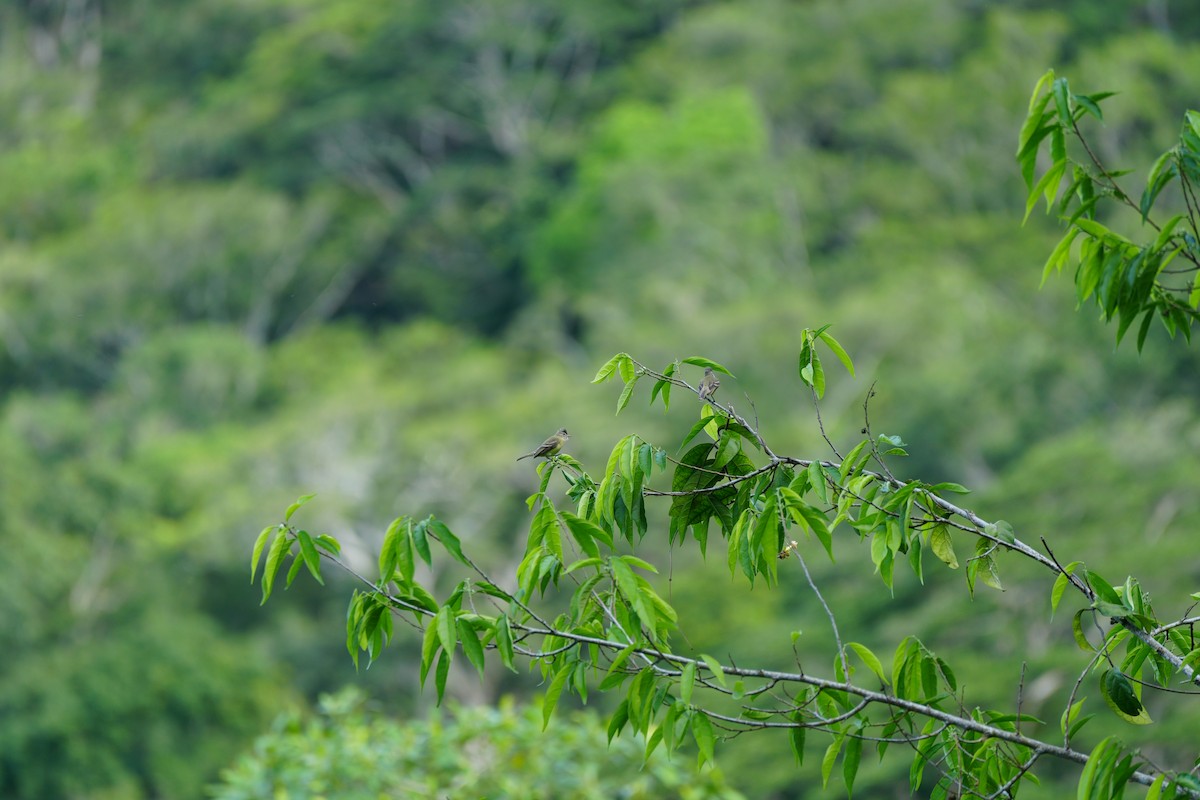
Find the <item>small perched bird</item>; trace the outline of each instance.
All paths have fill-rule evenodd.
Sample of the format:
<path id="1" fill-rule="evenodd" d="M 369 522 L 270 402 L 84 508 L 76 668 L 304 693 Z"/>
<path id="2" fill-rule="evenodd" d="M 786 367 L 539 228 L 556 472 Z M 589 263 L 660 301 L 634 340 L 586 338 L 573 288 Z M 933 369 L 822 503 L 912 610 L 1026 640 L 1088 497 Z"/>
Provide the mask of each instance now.
<path id="1" fill-rule="evenodd" d="M 699 385 L 699 396 L 701 400 L 709 401 L 720 386 L 720 381 L 715 375 L 713 369 L 709 367 L 705 369 L 705 373 Z"/>
<path id="2" fill-rule="evenodd" d="M 564 428 L 560 428 L 556 433 L 549 437 L 538 447 L 533 451 L 518 458 L 517 461 L 531 457 L 549 457 L 559 453 L 562 448 L 569 438 L 568 431 Z"/>

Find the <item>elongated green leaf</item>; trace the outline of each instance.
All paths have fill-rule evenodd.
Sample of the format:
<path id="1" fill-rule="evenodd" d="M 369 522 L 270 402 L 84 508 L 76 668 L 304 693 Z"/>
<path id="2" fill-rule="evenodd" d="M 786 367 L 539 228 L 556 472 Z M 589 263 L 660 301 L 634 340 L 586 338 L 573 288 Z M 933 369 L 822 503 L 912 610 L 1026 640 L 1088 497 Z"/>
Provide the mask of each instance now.
<path id="1" fill-rule="evenodd" d="M 260 559 L 268 537 L 272 531 L 280 527 L 276 525 L 271 525 L 264 528 L 256 539 L 252 553 L 250 583 L 254 583 L 255 577 Z"/>
<path id="2" fill-rule="evenodd" d="M 300 508 L 316 496 L 316 493 L 303 495 L 290 505 L 289 505 L 285 513 L 285 522 L 289 521 L 293 514 Z"/>
<path id="3" fill-rule="evenodd" d="M 482 683 L 486 663 L 484 651 L 476 630 L 461 617 L 457 619 L 458 637 L 468 661 L 476 668 Z"/>
<path id="4" fill-rule="evenodd" d="M 618 591 L 622 597 L 629 605 L 637 616 L 641 625 L 651 637 L 654 637 L 657 625 L 657 619 L 652 606 L 643 593 L 636 577 L 627 563 L 618 557 L 609 558 L 609 563 Z"/>
<path id="5" fill-rule="evenodd" d="M 1060 271 L 1070 254 L 1072 245 L 1081 230 L 1072 226 L 1052 251 L 1044 266 L 1039 289 L 1043 286 L 1052 272 Z"/>
<path id="6" fill-rule="evenodd" d="M 1084 111 L 1093 115 L 1099 120 L 1103 121 L 1103 116 L 1099 106 L 1092 97 L 1084 95 L 1075 94 L 1071 97 L 1077 105 Z"/>
<path id="7" fill-rule="evenodd" d="M 424 630 L 421 655 L 421 663 L 419 673 L 419 684 L 423 688 L 429 672 L 434 663 L 433 659 L 438 650 L 439 642 L 438 626 L 431 620 Z"/>
<path id="8" fill-rule="evenodd" d="M 1100 683 L 1102 696 L 1113 712 L 1129 723 L 1139 725 L 1151 724 L 1152 720 L 1137 695 L 1134 685 L 1125 674 L 1116 669 L 1109 669 L 1103 673 Z"/>
<path id="9" fill-rule="evenodd" d="M 958 568 L 959 564 L 953 546 L 948 525 L 940 523 L 933 528 L 930 537 L 930 546 L 936 557 L 952 569 Z"/>
<path id="10" fill-rule="evenodd" d="M 385 585 L 395 576 L 396 567 L 400 558 L 400 539 L 408 539 L 407 517 L 398 517 L 392 521 L 383 537 L 383 545 L 379 547 L 379 585 Z M 413 581 L 409 576 L 405 581 Z"/>
<path id="11" fill-rule="evenodd" d="M 864 663 L 879 679 L 882 683 L 886 684 L 887 680 L 880 661 L 876 655 L 866 646 L 856 642 L 848 642 L 847 647 L 853 650 L 861 658 Z"/>
<path id="12" fill-rule="evenodd" d="M 613 375 L 622 359 L 628 359 L 628 355 L 624 353 L 618 353 L 611 358 L 599 369 L 591 383 L 599 383 L 604 381 Z"/>
<path id="13" fill-rule="evenodd" d="M 613 546 L 612 535 L 594 523 L 569 512 L 561 512 L 561 516 L 573 538 L 584 552 L 594 558 L 599 558 L 599 550 L 597 542 L 604 544 L 607 549 L 611 550 Z"/>
<path id="14" fill-rule="evenodd" d="M 851 376 L 855 376 L 855 371 L 852 360 L 846 351 L 838 341 L 830 334 L 825 329 L 818 334 L 820 339 L 824 342 L 841 362 L 847 370 Z"/>
<path id="15" fill-rule="evenodd" d="M 325 585 L 320 573 L 320 556 L 317 550 L 313 539 L 307 531 L 301 530 L 297 534 L 297 538 L 299 542 L 301 555 L 305 564 L 313 576 L 320 584 Z"/>
<path id="16" fill-rule="evenodd" d="M 722 687 L 726 687 L 725 673 L 720 663 L 710 655 L 705 654 L 701 654 L 700 657 L 704 662 L 717 681 Z"/>
<path id="17" fill-rule="evenodd" d="M 1101 800 L 1111 797 L 1111 772 L 1119 750 L 1119 744 L 1115 738 L 1111 736 L 1101 741 L 1091 752 L 1081 774 L 1077 790 L 1077 800 Z"/>
<path id="18" fill-rule="evenodd" d="M 1118 606 L 1124 607 L 1118 594 L 1112 586 L 1098 574 L 1090 570 L 1086 570 L 1085 573 L 1087 581 L 1095 594 L 1097 600 Z"/>
<path id="19" fill-rule="evenodd" d="M 607 729 L 607 739 L 610 744 L 615 736 L 619 734 L 629 720 L 628 707 L 629 707 L 628 700 L 624 699 L 618 706 L 610 719 Z"/>
<path id="20" fill-rule="evenodd" d="M 1051 85 L 1051 94 L 1054 100 L 1060 124 L 1064 126 L 1069 127 L 1073 125 L 1073 119 L 1071 111 L 1069 84 L 1066 78 L 1061 77 L 1054 79 Z"/>
<path id="21" fill-rule="evenodd" d="M 428 532 L 434 536 L 454 559 L 465 566 L 471 566 L 462 550 L 460 541 L 443 522 L 433 517 L 429 517 Z"/>
<path id="22" fill-rule="evenodd" d="M 1029 109 L 1031 113 L 1038 103 L 1039 97 L 1046 88 L 1055 78 L 1055 73 L 1053 69 L 1048 69 L 1039 79 L 1030 98 Z M 1041 99 L 1043 106 L 1049 98 L 1049 94 Z"/>
<path id="23" fill-rule="evenodd" d="M 1095 650 L 1088 640 L 1083 630 L 1083 617 L 1090 612 L 1090 609 L 1085 608 L 1077 611 L 1073 618 L 1072 629 L 1074 638 L 1078 647 L 1085 652 L 1090 654 Z"/>
<path id="24" fill-rule="evenodd" d="M 844 740 L 842 736 L 838 736 L 828 745 L 822 759 L 821 769 L 822 787 L 825 788 L 828 786 L 828 781 Z"/>
<path id="25" fill-rule="evenodd" d="M 428 525 L 428 520 L 424 520 L 416 524 L 410 526 L 410 536 L 412 540 L 414 549 L 427 566 L 432 566 L 432 557 L 426 532 Z"/>
<path id="26" fill-rule="evenodd" d="M 439 655 L 435 672 L 435 684 L 437 700 L 438 707 L 444 698 L 447 679 L 452 658 L 452 651 L 447 650 L 443 650 Z"/>
<path id="27" fill-rule="evenodd" d="M 495 621 L 495 639 L 502 664 L 514 673 L 518 672 L 514 665 L 514 654 L 513 639 L 508 615 L 502 615 Z"/>
<path id="28" fill-rule="evenodd" d="M 706 358 L 697 356 L 682 359 L 681 363 L 710 368 L 715 371 L 737 378 L 729 370 L 722 365 L 716 362 Z"/>
<path id="29" fill-rule="evenodd" d="M 628 404 L 631 398 L 634 389 L 638 380 L 638 376 L 635 376 L 626 383 L 618 400 L 616 413 L 619 414 Z"/>
<path id="30" fill-rule="evenodd" d="M 280 528 L 268 551 L 262 579 L 263 596 L 261 601 L 264 605 L 271 593 L 278 570 L 289 549 L 289 538 L 285 528 Z"/>
<path id="31" fill-rule="evenodd" d="M 853 787 L 861 759 L 862 745 L 862 739 L 855 737 L 848 737 L 843 758 L 843 776 L 848 798 L 852 797 Z"/>
<path id="32" fill-rule="evenodd" d="M 789 729 L 789 742 L 798 767 L 803 764 L 807 728 L 797 726 Z"/>
<path id="33" fill-rule="evenodd" d="M 452 610 L 448 605 L 444 605 L 438 610 L 435 620 L 438 635 L 442 648 L 447 651 L 452 651 L 457 645 L 457 628 Z"/>
<path id="34" fill-rule="evenodd" d="M 696 675 L 696 666 L 695 662 L 690 662 L 683 666 L 680 683 L 680 698 L 686 704 L 690 704 L 694 688 Z"/>
<path id="35" fill-rule="evenodd" d="M 542 709 L 543 719 L 543 731 L 548 725 L 551 717 L 561 695 L 567 679 L 573 671 L 573 665 L 570 661 L 560 666 L 544 696 Z"/>
<path id="36" fill-rule="evenodd" d="M 715 762 L 715 735 L 709 718 L 702 712 L 696 712 L 691 718 L 691 730 L 699 752 L 698 757 L 700 766 L 706 762 L 711 763 Z"/>
<path id="37" fill-rule="evenodd" d="M 810 348 L 807 352 L 807 359 L 802 361 L 800 368 L 800 378 L 813 389 L 817 399 L 823 398 L 826 386 L 825 374 L 822 363 L 815 351 Z"/>
<path id="38" fill-rule="evenodd" d="M 870 452 L 865 450 L 868 444 L 868 440 L 864 440 L 855 447 L 850 452 L 844 459 L 840 469 L 840 475 L 842 483 L 846 482 L 847 478 L 859 468 L 861 461 L 870 456 Z"/>
<path id="39" fill-rule="evenodd" d="M 332 555 L 336 556 L 340 553 L 341 547 L 339 542 L 333 537 L 327 534 L 319 534 L 314 540 L 316 546 L 327 551 Z"/>

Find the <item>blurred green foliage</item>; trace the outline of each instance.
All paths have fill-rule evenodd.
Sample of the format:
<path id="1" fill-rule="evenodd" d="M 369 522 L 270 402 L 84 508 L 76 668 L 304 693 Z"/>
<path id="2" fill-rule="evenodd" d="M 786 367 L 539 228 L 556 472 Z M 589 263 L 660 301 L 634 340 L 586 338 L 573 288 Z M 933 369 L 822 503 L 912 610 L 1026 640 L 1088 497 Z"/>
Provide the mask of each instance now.
<path id="1" fill-rule="evenodd" d="M 858 435 L 866 386 L 878 380 L 871 423 L 912 443 L 911 473 L 980 487 L 980 505 L 1050 537 L 1057 551 L 1091 553 L 1129 569 L 1164 598 L 1194 589 L 1184 534 L 1200 522 L 1186 487 L 1195 485 L 1196 355 L 1153 333 L 1143 356 L 1110 352 L 1109 331 L 1073 309 L 1066 286 L 1035 287 L 1055 229 L 1038 217 L 1019 230 L 1023 193 L 1011 153 L 1031 85 L 1049 65 L 1096 90 L 1115 89 L 1098 143 L 1109 163 L 1143 167 L 1174 138 L 1182 109 L 1200 93 L 1200 13 L 1185 4 L 1073 2 L 1051 13 L 1030 2 L 772 0 L 557 3 L 546 0 L 380 4 L 360 0 L 20 1 L 0 8 L 0 543 L 0 642 L 0 793 L 7 797 L 194 798 L 285 702 L 358 681 L 400 714 L 430 702 L 411 694 L 415 664 L 396 652 L 389 670 L 355 675 L 337 641 L 344 595 L 297 584 L 291 601 L 261 612 L 243 562 L 264 514 L 311 490 L 323 495 L 311 529 L 338 533 L 358 566 L 396 513 L 437 512 L 489 559 L 517 559 L 532 476 L 511 461 L 561 424 L 572 430 L 571 453 L 595 461 L 631 426 L 648 439 L 676 440 L 690 423 L 643 410 L 616 423 L 611 397 L 586 385 L 600 358 L 624 349 L 651 363 L 704 352 L 732 368 L 723 396 L 751 395 L 773 441 L 795 452 L 821 453 L 810 402 L 793 377 L 797 330 L 830 322 L 861 368 L 858 381 L 831 383 L 822 413 L 837 443 Z M 1047 698 L 1072 681 L 1053 666 L 1075 646 L 1062 624 L 1027 631 L 1006 624 L 1005 605 L 1032 602 L 1015 577 L 1007 594 L 961 609 L 961 585 L 931 586 L 955 602 L 918 605 L 917 586 L 897 585 L 895 606 L 880 587 L 841 582 L 836 568 L 822 570 L 858 639 L 882 648 L 908 634 L 974 646 L 978 666 L 961 677 L 984 694 L 1007 692 L 1023 658 L 1052 675 Z M 790 658 L 788 631 L 821 626 L 796 593 L 768 601 L 711 579 L 724 565 L 679 561 L 671 591 L 709 609 L 712 628 L 688 633 L 699 648 L 765 664 Z M 722 765 L 748 796 L 815 797 L 783 747 L 757 737 L 733 742 Z M 456 681 L 457 696 L 480 703 L 529 685 L 491 674 L 483 686 Z M 739 608 L 754 609 L 756 625 L 729 630 Z"/>
<path id="2" fill-rule="evenodd" d="M 727 786 L 718 769 L 695 773 L 687 762 L 657 753 L 647 760 L 639 742 L 619 738 L 608 748 L 603 724 L 593 715 L 577 712 L 557 719 L 544 734 L 541 709 L 535 704 L 517 705 L 507 696 L 494 707 L 453 707 L 403 725 L 364 707 L 363 695 L 351 689 L 320 699 L 318 714 L 286 713 L 255 743 L 254 750 L 225 772 L 212 796 L 219 800 L 251 800 L 255 798 L 328 796 L 354 800 L 375 798 L 486 797 L 495 800 L 599 800 L 603 798 L 706 800 L 738 800 L 744 796 Z M 594 757 L 596 750 L 607 750 L 603 760 Z"/>

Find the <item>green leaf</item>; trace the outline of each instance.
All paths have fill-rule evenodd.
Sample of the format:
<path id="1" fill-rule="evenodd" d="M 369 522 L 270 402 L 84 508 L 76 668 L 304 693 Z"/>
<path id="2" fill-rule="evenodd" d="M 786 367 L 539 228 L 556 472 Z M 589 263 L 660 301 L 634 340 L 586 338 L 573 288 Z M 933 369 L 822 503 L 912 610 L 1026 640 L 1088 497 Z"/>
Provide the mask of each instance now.
<path id="1" fill-rule="evenodd" d="M 421 655 L 421 661 L 419 673 L 419 684 L 423 688 L 429 671 L 433 664 L 433 659 L 438 650 L 439 642 L 438 626 L 431 620 L 424 630 Z"/>
<path id="2" fill-rule="evenodd" d="M 1051 597 L 1052 615 L 1056 610 L 1066 589 L 1070 583 L 1068 575 L 1061 572 L 1055 580 L 1052 589 Z"/>
<path id="3" fill-rule="evenodd" d="M 683 668 L 681 672 L 680 687 L 680 699 L 686 704 L 690 704 L 694 689 L 696 674 L 696 666 L 695 662 L 688 662 Z"/>
<path id="4" fill-rule="evenodd" d="M 862 739 L 854 736 L 848 738 L 843 759 L 843 776 L 846 787 L 847 797 L 851 798 L 855 778 L 861 761 Z"/>
<path id="5" fill-rule="evenodd" d="M 415 551 L 428 566 L 432 566 L 432 557 L 426 533 L 428 520 L 424 520 L 411 527 L 411 537 Z"/>
<path id="6" fill-rule="evenodd" d="M 1070 99 L 1071 95 L 1067 79 L 1063 77 L 1055 78 L 1051 86 L 1051 94 L 1053 98 L 1061 125 L 1068 128 L 1072 127 L 1074 121 L 1071 112 Z"/>
<path id="7" fill-rule="evenodd" d="M 513 672 L 518 673 L 514 665 L 514 652 L 513 639 L 509 620 L 507 615 L 502 615 L 495 621 L 495 638 L 499 654 L 503 665 Z"/>
<path id="8" fill-rule="evenodd" d="M 624 383 L 628 383 L 638 375 L 637 371 L 633 361 L 628 355 L 622 354 L 622 357 L 618 360 L 617 367 L 618 373 Z"/>
<path id="9" fill-rule="evenodd" d="M 1078 647 L 1083 651 L 1087 653 L 1091 653 L 1095 650 L 1090 643 L 1083 631 L 1082 627 L 1084 615 L 1088 613 L 1091 609 L 1085 608 L 1077 611 L 1073 618 L 1072 629 L 1074 638 Z"/>
<path id="10" fill-rule="evenodd" d="M 632 393 L 638 380 L 636 375 L 626 383 L 618 400 L 616 413 L 619 414 L 628 404 L 631 398 Z"/>
<path id="11" fill-rule="evenodd" d="M 322 585 L 325 585 L 320 573 L 320 557 L 313 540 L 307 531 L 301 530 L 296 534 L 300 544 L 300 551 L 305 564 L 315 579 Z"/>
<path id="12" fill-rule="evenodd" d="M 629 704 L 626 698 L 618 706 L 610 719 L 607 729 L 607 738 L 610 745 L 615 736 L 625 727 L 629 720 Z"/>
<path id="13" fill-rule="evenodd" d="M 486 663 L 484 650 L 477 633 L 473 627 L 461 617 L 457 619 L 458 635 L 464 653 L 469 661 L 476 669 L 482 682 Z"/>
<path id="14" fill-rule="evenodd" d="M 611 557 L 609 563 L 618 591 L 622 597 L 629 605 L 637 616 L 641 625 L 651 637 L 654 637 L 657 624 L 657 619 L 651 603 L 647 601 L 635 576 L 628 564 L 618 557 Z"/>
<path id="15" fill-rule="evenodd" d="M 286 582 L 286 588 L 290 588 L 304 563 L 303 557 L 295 556 L 291 565 L 287 573 Z"/>
<path id="16" fill-rule="evenodd" d="M 465 566 L 470 566 L 470 562 L 462 552 L 460 540 L 449 529 L 444 523 L 434 517 L 430 517 L 428 528 L 431 534 L 438 540 L 454 559 Z"/>
<path id="17" fill-rule="evenodd" d="M 991 536 L 1004 543 L 1010 545 L 1015 543 L 1015 536 L 1011 524 L 1003 520 L 998 520 L 985 526 L 985 532 Z"/>
<path id="18" fill-rule="evenodd" d="M 815 460 L 810 463 L 807 472 L 809 484 L 817 498 L 822 503 L 826 505 L 829 501 L 828 487 L 824 470 L 819 461 Z"/>
<path id="19" fill-rule="evenodd" d="M 1084 111 L 1093 115 L 1099 120 L 1104 121 L 1100 107 L 1091 97 L 1084 95 L 1073 94 L 1072 98 Z"/>
<path id="20" fill-rule="evenodd" d="M 452 609 L 448 605 L 444 605 L 438 610 L 435 620 L 438 635 L 442 648 L 448 652 L 453 650 L 457 645 L 457 629 Z"/>
<path id="21" fill-rule="evenodd" d="M 653 564 L 635 556 L 626 554 L 617 557 L 631 565 L 645 570 L 654 574 L 658 574 L 658 570 Z"/>
<path id="22" fill-rule="evenodd" d="M 602 366 L 591 381 L 593 384 L 603 382 L 613 375 L 622 359 L 629 359 L 628 355 L 624 353 L 618 353 L 611 358 Z"/>
<path id="23" fill-rule="evenodd" d="M 1105 602 L 1114 605 L 1124 607 L 1119 596 L 1113 587 L 1098 574 L 1090 570 L 1086 570 L 1085 574 L 1088 584 L 1092 589 L 1095 595 L 1097 601 Z"/>
<path id="24" fill-rule="evenodd" d="M 697 356 L 694 356 L 683 359 L 681 363 L 703 367 L 710 368 L 717 372 L 720 372 L 729 376 L 736 378 L 729 370 L 720 364 L 707 358 Z"/>
<path id="25" fill-rule="evenodd" d="M 335 556 L 340 554 L 341 547 L 339 542 L 333 537 L 327 534 L 319 534 L 314 540 L 317 546 Z"/>
<path id="26" fill-rule="evenodd" d="M 806 728 L 798 726 L 789 729 L 789 742 L 798 767 L 803 764 L 806 735 Z"/>
<path id="27" fill-rule="evenodd" d="M 870 455 L 869 451 L 864 452 L 869 442 L 865 439 L 849 452 L 843 461 L 840 468 L 840 474 L 841 482 L 845 483 L 850 475 L 858 469 L 860 462 Z"/>
<path id="28" fill-rule="evenodd" d="M 270 533 L 281 526 L 271 525 L 264 528 L 259 535 L 256 540 L 253 548 L 251 566 L 251 577 L 250 582 L 253 584 L 263 549 Z"/>
<path id="29" fill-rule="evenodd" d="M 1086 698 L 1077 701 L 1064 711 L 1060 719 L 1060 729 L 1069 740 L 1070 736 L 1069 732 L 1077 718 Z"/>
<path id="30" fill-rule="evenodd" d="M 271 593 L 277 572 L 289 549 L 289 538 L 285 528 L 281 527 L 269 548 L 262 578 L 263 595 L 261 604 L 265 604 Z"/>
<path id="31" fill-rule="evenodd" d="M 1179 223 L 1186 219 L 1186 216 L 1182 214 L 1176 214 L 1163 224 L 1159 233 L 1152 247 L 1153 250 L 1161 250 L 1169 241 Z"/>
<path id="32" fill-rule="evenodd" d="M 407 517 L 398 517 L 391 522 L 386 531 L 379 555 L 379 578 L 380 586 L 384 586 L 393 579 L 399 558 L 398 554 L 400 549 L 399 538 L 407 538 L 407 528 L 403 527 Z M 412 579 L 406 577 L 406 581 Z"/>
<path id="33" fill-rule="evenodd" d="M 1023 223 L 1028 219 L 1040 196 L 1045 196 L 1048 207 L 1052 206 L 1065 170 L 1065 162 L 1059 162 L 1050 167 L 1034 187 L 1028 198 Z"/>
<path id="34" fill-rule="evenodd" d="M 709 718 L 702 712 L 697 712 L 692 716 L 690 725 L 693 737 L 696 743 L 699 752 L 698 756 L 700 765 L 706 762 L 715 763 L 715 735 Z"/>
<path id="35" fill-rule="evenodd" d="M 573 663 L 567 662 L 558 670 L 544 696 L 542 709 L 543 719 L 543 731 L 548 725 L 551 717 L 564 688 L 567 679 L 571 674 L 573 667 Z"/>
<path id="36" fill-rule="evenodd" d="M 930 535 L 930 546 L 936 557 L 952 569 L 957 569 L 959 565 L 953 546 L 949 530 L 949 526 L 944 523 L 939 523 L 933 529 Z"/>
<path id="37" fill-rule="evenodd" d="M 839 342 L 830 334 L 826 330 L 822 330 L 818 335 L 821 340 L 825 343 L 845 367 L 851 376 L 855 376 L 855 370 L 851 359 L 848 354 Z"/>
<path id="38" fill-rule="evenodd" d="M 822 759 L 821 769 L 822 787 L 826 788 L 835 763 L 843 742 L 843 737 L 837 736 L 830 744 L 827 748 Z"/>
<path id="39" fill-rule="evenodd" d="M 824 370 L 820 359 L 813 350 L 809 347 L 806 351 L 807 359 L 801 356 L 800 371 L 800 376 L 803 381 L 812 388 L 818 399 L 823 398 L 826 385 Z"/>
<path id="40" fill-rule="evenodd" d="M 1137 695 L 1133 683 L 1120 670 L 1114 669 L 1104 671 L 1100 682 L 1102 695 L 1106 702 L 1117 715 L 1129 723 L 1139 725 L 1151 724 L 1152 720 Z"/>
<path id="41" fill-rule="evenodd" d="M 1167 185 L 1177 172 L 1176 164 L 1174 160 L 1175 150 L 1173 149 L 1165 152 L 1158 157 L 1150 169 L 1145 189 L 1140 200 L 1139 207 L 1143 222 L 1147 220 L 1149 212 L 1162 189 Z"/>
<path id="42" fill-rule="evenodd" d="M 721 433 L 711 468 L 715 470 L 720 470 L 741 451 L 741 440 L 738 434 L 730 430 L 726 430 Z"/>
<path id="43" fill-rule="evenodd" d="M 1040 93 L 1055 79 L 1055 73 L 1053 69 L 1048 69 L 1039 79 L 1033 90 L 1029 105 L 1029 110 L 1031 114 L 1035 107 L 1039 105 L 1038 101 Z M 1048 96 L 1042 99 L 1041 105 L 1044 105 L 1048 98 Z"/>
<path id="44" fill-rule="evenodd" d="M 854 650 L 864 663 L 879 679 L 882 683 L 886 684 L 887 682 L 881 663 L 877 656 L 868 648 L 864 645 L 854 642 L 848 642 L 847 647 Z"/>
<path id="45" fill-rule="evenodd" d="M 285 513 L 285 522 L 289 521 L 293 514 L 300 508 L 317 495 L 313 493 L 304 495 L 299 498 L 293 503 L 289 505 Z"/>
<path id="46" fill-rule="evenodd" d="M 443 650 L 439 655 L 435 672 L 435 684 L 437 696 L 437 705 L 440 706 L 445 694 L 445 688 L 448 677 L 449 669 L 452 657 L 451 651 Z"/>
<path id="47" fill-rule="evenodd" d="M 612 535 L 597 525 L 570 512 L 563 511 L 561 516 L 572 536 L 583 551 L 588 555 L 594 558 L 599 558 L 599 549 L 597 545 L 597 541 L 604 544 L 610 551 L 613 547 Z"/>
<path id="48" fill-rule="evenodd" d="M 720 663 L 712 657 L 706 654 L 701 654 L 700 659 L 704 661 L 706 665 L 721 686 L 725 688 L 726 684 L 725 673 Z"/>

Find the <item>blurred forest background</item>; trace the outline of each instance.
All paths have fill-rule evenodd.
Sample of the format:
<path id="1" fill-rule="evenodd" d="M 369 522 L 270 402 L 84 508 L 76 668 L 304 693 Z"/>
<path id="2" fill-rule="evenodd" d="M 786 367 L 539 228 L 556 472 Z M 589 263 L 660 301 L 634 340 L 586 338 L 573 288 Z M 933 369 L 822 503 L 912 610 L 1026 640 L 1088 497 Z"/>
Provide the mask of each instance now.
<path id="1" fill-rule="evenodd" d="M 969 504 L 1117 581 L 1132 572 L 1155 594 L 1161 614 L 1181 613 L 1200 576 L 1191 537 L 1200 524 L 1200 376 L 1195 352 L 1155 331 L 1140 358 L 1075 301 L 1069 279 L 1037 286 L 1056 228 L 1039 214 L 1021 229 L 1024 193 L 1012 155 L 1032 84 L 1052 66 L 1079 91 L 1117 90 L 1094 140 L 1109 165 L 1145 168 L 1176 138 L 1183 110 L 1200 106 L 1200 5 L 1164 0 L 807 0 L 557 2 L 553 0 L 12 0 L 0 5 L 0 639 L 0 795 L 11 798 L 201 798 L 260 736 L 302 731 L 319 696 L 353 684 L 379 719 L 311 729 L 310 753 L 369 724 L 426 718 L 433 697 L 416 692 L 415 638 L 401 639 L 373 669 L 356 674 L 342 643 L 348 581 L 322 589 L 305 576 L 266 610 L 246 574 L 250 543 L 300 493 L 320 493 L 304 513 L 308 530 L 333 533 L 365 568 L 394 515 L 438 513 L 485 564 L 512 565 L 521 556 L 534 468 L 513 461 L 561 424 L 573 432 L 569 451 L 597 472 L 616 438 L 632 430 L 671 449 L 696 418 L 688 403 L 613 416 L 614 391 L 588 385 L 597 366 L 619 349 L 651 364 L 702 354 L 730 367 L 721 395 L 746 414 L 750 398 L 776 451 L 825 458 L 809 395 L 795 377 L 796 331 L 829 323 L 860 366 L 858 379 L 832 375 L 822 414 L 835 443 L 857 438 L 867 386 L 877 381 L 871 424 L 910 443 L 907 474 L 971 485 Z M 1065 612 L 1051 622 L 1045 575 L 1002 571 L 1007 590 L 967 599 L 961 572 L 927 569 L 927 587 L 899 572 L 895 598 L 851 558 L 819 571 L 848 635 L 886 654 L 910 632 L 945 654 L 979 703 L 1012 704 L 1023 660 L 1029 663 L 1024 709 L 1056 726 L 1062 700 L 1082 666 Z M 793 664 L 789 631 L 803 629 L 819 653 L 824 623 L 799 579 L 770 593 L 729 580 L 722 556 L 707 564 L 677 554 L 668 599 L 709 621 L 687 644 L 749 667 Z M 815 754 L 798 770 L 783 740 L 760 734 L 735 740 L 717 754 L 726 783 L 750 797 L 821 797 Z M 534 676 L 461 674 L 450 692 L 465 707 L 536 695 Z M 860 774 L 859 797 L 907 797 L 906 779 L 887 765 Z M 552 724 L 542 754 L 583 775 L 566 717 Z M 1196 722 L 1170 715 L 1147 733 L 1159 742 L 1193 739 Z M 252 761 L 225 773 L 225 797 L 254 797 Z"/>

